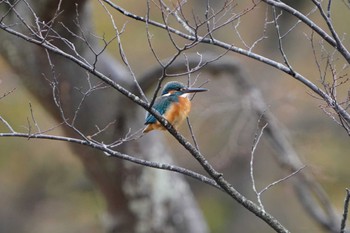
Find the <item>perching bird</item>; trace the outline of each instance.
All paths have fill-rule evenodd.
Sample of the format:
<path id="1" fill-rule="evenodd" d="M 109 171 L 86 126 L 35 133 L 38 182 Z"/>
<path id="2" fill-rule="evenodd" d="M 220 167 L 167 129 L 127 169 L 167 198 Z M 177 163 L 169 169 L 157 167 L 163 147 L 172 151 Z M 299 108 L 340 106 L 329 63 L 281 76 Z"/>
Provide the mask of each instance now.
<path id="1" fill-rule="evenodd" d="M 190 93 L 207 91 L 209 89 L 201 88 L 188 88 L 183 84 L 177 81 L 173 81 L 167 83 L 162 91 L 161 96 L 156 99 L 153 106 L 156 111 L 171 123 L 176 130 L 186 118 L 190 111 L 191 107 L 191 103 L 188 97 Z M 153 130 L 166 130 L 157 120 L 151 113 L 147 113 L 145 123 L 146 127 L 142 132 L 146 133 Z"/>

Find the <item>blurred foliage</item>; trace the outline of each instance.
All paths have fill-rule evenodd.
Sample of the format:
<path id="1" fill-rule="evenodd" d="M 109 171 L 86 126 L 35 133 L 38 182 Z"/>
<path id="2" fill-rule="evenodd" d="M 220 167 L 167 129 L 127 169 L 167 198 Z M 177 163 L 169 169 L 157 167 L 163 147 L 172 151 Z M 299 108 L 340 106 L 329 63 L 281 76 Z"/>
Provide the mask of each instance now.
<path id="1" fill-rule="evenodd" d="M 73 232 L 102 232 L 102 227 L 100 222 L 104 207 L 104 202 L 84 175 L 83 168 L 66 143 L 12 138 L 0 138 L 0 226 L 0 232 Z M 318 107 L 322 102 L 311 96 L 308 90 L 290 77 L 248 58 L 229 54 L 239 60 L 247 70 L 255 85 L 260 87 L 272 112 L 277 116 L 284 128 L 288 130 L 289 137 L 310 172 L 314 173 L 329 195 L 333 204 L 341 211 L 346 187 L 349 187 L 350 170 L 348 170 L 350 145 L 349 138 L 343 130 Z M 249 118 L 242 122 L 237 101 L 240 97 L 234 93 L 225 79 L 214 80 L 201 73 L 202 80 L 211 79 L 208 95 L 195 97 L 191 121 L 198 134 L 199 145 L 208 159 L 217 166 L 239 191 L 255 200 L 251 187 L 249 172 L 250 151 L 256 127 L 256 119 Z M 222 193 L 200 183 L 189 180 L 213 232 L 217 233 L 232 232 L 272 232 L 267 226 Z M 0 94 L 16 88 L 9 96 L 0 100 L 0 115 L 9 121 L 16 130 L 24 130 L 32 120 L 29 105 L 31 103 L 36 120 L 42 129 L 49 129 L 57 124 L 21 85 L 13 72 L 0 59 Z M 310 220 L 298 202 L 290 186 L 287 181 L 266 192 L 263 197 L 266 208 L 293 232 L 322 232 L 317 225 Z M 118 14 L 114 14 L 117 26 L 121 28 L 125 23 L 125 31 L 121 37 L 124 49 L 132 67 L 138 76 L 148 68 L 156 63 L 148 46 L 146 29 L 142 23 L 134 21 Z M 300 33 L 288 36 L 284 44 L 291 63 L 303 74 L 314 82 L 319 83 L 319 75 L 313 60 L 313 55 L 306 37 Z M 287 175 L 276 165 L 270 145 L 263 138 L 256 153 L 255 170 L 258 188 L 262 188 L 270 183 Z M 243 17 L 239 30 L 248 43 L 252 43 L 261 35 L 265 11 L 262 6 L 251 15 Z M 93 16 L 98 35 L 108 40 L 114 37 L 112 25 L 108 16 L 97 1 L 93 1 Z M 170 49 L 167 33 L 150 27 L 154 48 L 161 58 L 166 58 L 175 51 Z M 333 1 L 333 21 L 340 32 L 350 34 L 350 29 L 344 17 L 349 18 L 349 10 L 339 1 Z M 173 139 L 165 133 L 175 152 L 177 163 L 198 171 L 202 170 Z M 269 30 L 269 39 L 256 47 L 256 51 L 268 54 L 268 57 L 281 59 L 273 32 Z M 146 15 L 145 1 L 130 1 L 124 0 L 117 3 L 136 14 Z M 236 34 L 222 30 L 216 33 L 217 38 L 224 38 L 238 45 L 242 45 Z M 196 11 L 204 10 L 200 0 L 189 4 L 189 15 L 194 7 Z M 120 60 L 116 41 L 107 50 Z M 297 20 L 287 16 L 284 25 L 293 25 Z M 201 51 L 220 50 L 206 46 L 198 46 Z M 310 32 L 305 26 L 299 25 L 296 30 Z M 161 21 L 161 16 L 152 10 L 153 18 Z M 310 4 L 305 4 L 303 12 L 309 12 Z M 61 132 L 58 128 L 51 132 L 60 136 Z M 185 125 L 181 130 L 189 137 Z M 208 115 L 203 115 L 203 109 L 208 109 Z M 318 23 L 320 18 L 311 16 Z M 0 131 L 6 130 L 1 123 Z"/>

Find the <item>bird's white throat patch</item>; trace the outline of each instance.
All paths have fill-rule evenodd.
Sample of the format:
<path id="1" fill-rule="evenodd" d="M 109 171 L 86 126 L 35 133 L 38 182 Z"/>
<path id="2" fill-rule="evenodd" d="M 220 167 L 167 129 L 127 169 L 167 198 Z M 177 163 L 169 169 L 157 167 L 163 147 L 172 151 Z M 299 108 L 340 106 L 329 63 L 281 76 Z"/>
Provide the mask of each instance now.
<path id="1" fill-rule="evenodd" d="M 180 97 L 187 98 L 189 98 L 190 93 L 185 93 L 181 95 L 180 96 Z M 169 96 L 173 93 L 167 93 L 161 96 L 163 96 L 164 97 Z"/>

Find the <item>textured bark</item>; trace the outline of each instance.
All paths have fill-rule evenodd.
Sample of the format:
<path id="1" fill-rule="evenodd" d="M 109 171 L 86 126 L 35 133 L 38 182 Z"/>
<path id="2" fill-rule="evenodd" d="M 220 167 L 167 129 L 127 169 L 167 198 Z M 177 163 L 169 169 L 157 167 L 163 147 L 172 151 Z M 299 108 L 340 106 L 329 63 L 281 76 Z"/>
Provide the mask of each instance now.
<path id="1" fill-rule="evenodd" d="M 207 227 L 193 197 L 188 185 L 180 175 L 131 164 L 115 158 L 109 158 L 94 150 L 83 146 L 71 145 L 73 149 L 84 165 L 87 174 L 105 197 L 108 209 L 105 223 L 108 232 L 170 232 L 207 232 Z M 114 141 L 124 136 L 130 128 L 142 127 L 143 121 L 143 113 L 131 102 L 111 88 L 96 91 L 87 97 L 79 111 L 75 126 L 86 135 L 90 135 L 96 131 L 95 125 L 102 127 L 115 120 L 114 128 L 106 131 L 99 135 L 98 139 L 106 143 Z M 24 84 L 50 114 L 56 118 L 58 122 L 62 122 L 61 114 L 53 99 L 52 88 L 47 79 L 52 79 L 52 71 L 49 64 L 46 52 L 41 47 L 32 45 L 0 30 L 0 50 L 3 57 L 18 75 Z M 72 119 L 82 97 L 80 90 L 84 91 L 88 89 L 87 73 L 80 67 L 64 58 L 50 53 L 55 73 L 58 77 L 59 95 L 66 118 Z M 150 134 L 140 140 L 134 141 L 116 148 L 121 152 L 161 162 L 165 161 L 171 163 L 171 153 L 163 146 L 160 134 Z M 78 28 L 73 22 L 76 17 L 76 8 L 79 12 L 79 19 L 83 29 L 92 31 L 91 22 L 91 12 L 86 1 L 77 1 L 63 0 L 61 7 L 61 12 L 56 22 L 61 22 L 73 32 L 79 34 Z M 126 70 L 104 52 L 98 59 L 97 68 L 121 85 L 128 89 L 132 89 L 133 83 Z M 55 13 L 58 4 L 57 0 L 27 1 L 41 20 L 47 22 L 51 20 Z M 64 29 L 60 24 L 56 23 L 53 29 L 64 37 L 74 43 L 77 51 L 88 61 L 93 61 L 94 55 L 83 42 L 78 40 Z M 28 23 L 34 25 L 33 18 L 30 11 L 24 2 L 20 1 L 15 8 Z M 9 24 L 19 22 L 18 17 L 11 11 L 3 21 Z M 6 3 L 0 2 L 0 18 L 9 8 Z M 97 48 L 97 41 L 90 34 L 86 35 L 91 45 Z M 66 126 L 65 131 L 67 136 L 79 136 Z M 29 33 L 26 28 L 16 25 L 15 28 L 22 32 Z M 67 47 L 60 42 L 55 44 L 63 50 Z M 92 83 L 101 82 L 96 78 L 90 77 Z"/>

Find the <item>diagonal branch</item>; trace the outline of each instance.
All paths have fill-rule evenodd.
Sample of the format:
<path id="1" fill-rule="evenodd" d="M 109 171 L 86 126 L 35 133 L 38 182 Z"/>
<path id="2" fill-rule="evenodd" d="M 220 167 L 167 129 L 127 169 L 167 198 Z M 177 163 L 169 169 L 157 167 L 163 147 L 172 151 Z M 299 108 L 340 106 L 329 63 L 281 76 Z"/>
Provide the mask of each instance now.
<path id="1" fill-rule="evenodd" d="M 230 183 L 224 178 L 222 174 L 215 170 L 214 168 L 197 149 L 172 127 L 155 109 L 150 107 L 150 105 L 117 83 L 110 79 L 100 72 L 96 70 L 93 66 L 65 52 L 54 46 L 48 41 L 41 41 L 27 36 L 8 27 L 1 22 L 0 28 L 7 32 L 25 40 L 31 43 L 39 45 L 48 50 L 74 62 L 112 87 L 131 100 L 145 109 L 153 115 L 176 139 L 199 163 L 203 168 L 213 179 L 220 186 L 222 190 L 250 211 L 266 222 L 272 228 L 277 232 L 289 232 L 281 223 L 270 214 L 261 209 L 260 207 L 245 197 L 232 187 Z M 97 147 L 102 148 L 101 146 L 97 146 L 92 142 L 88 141 L 92 147 Z"/>
<path id="2" fill-rule="evenodd" d="M 339 220 L 325 192 L 310 173 L 299 171 L 304 165 L 300 160 L 298 155 L 291 144 L 286 137 L 274 116 L 270 113 L 266 111 L 268 107 L 258 89 L 251 85 L 245 76 L 244 71 L 239 64 L 230 58 L 225 57 L 215 62 L 208 63 L 202 70 L 210 73 L 219 74 L 230 74 L 233 82 L 240 95 L 248 98 L 250 105 L 256 116 L 263 116 L 261 119 L 262 124 L 268 124 L 264 132 L 276 152 L 276 159 L 280 166 L 293 174 L 298 171 L 295 183 L 293 181 L 294 189 L 298 196 L 300 201 L 308 213 L 321 225 L 332 232 L 338 232 L 338 226 Z M 176 72 L 182 69 L 184 61 L 177 61 L 172 64 L 173 71 Z M 187 56 L 189 66 L 197 65 L 197 59 L 196 55 Z M 152 74 L 157 73 L 156 68 L 146 73 L 140 80 L 152 78 Z M 203 61 L 212 60 L 212 56 L 208 55 L 203 57 Z"/>
<path id="3" fill-rule="evenodd" d="M 253 59 L 266 64 L 279 70 L 289 75 L 298 81 L 302 83 L 311 90 L 322 98 L 329 106 L 333 108 L 336 113 L 346 122 L 350 123 L 350 114 L 339 104 L 330 96 L 316 85 L 301 74 L 292 70 L 287 66 L 268 58 L 263 56 L 230 44 L 224 42 L 216 39 L 206 38 L 202 37 L 198 35 L 194 36 L 184 33 L 167 25 L 167 26 L 158 22 L 148 19 L 147 21 L 149 25 L 152 25 L 159 28 L 164 29 L 181 37 L 188 40 L 195 41 L 200 41 L 203 43 L 214 45 L 223 49 L 230 51 L 246 56 Z M 304 22 L 305 22 L 318 34 L 332 45 L 336 47 L 336 42 L 327 34 L 320 28 L 305 16 L 299 12 L 285 4 L 281 2 L 277 2 L 272 0 L 265 0 L 265 2 L 274 6 L 278 7 L 291 13 Z M 132 18 L 138 21 L 146 22 L 145 18 L 131 13 L 117 5 L 108 0 L 103 0 L 116 10 L 128 17 Z M 349 58 L 347 59 L 350 64 L 350 54 L 348 54 Z M 344 54 L 342 55 L 345 57 L 348 55 Z"/>

